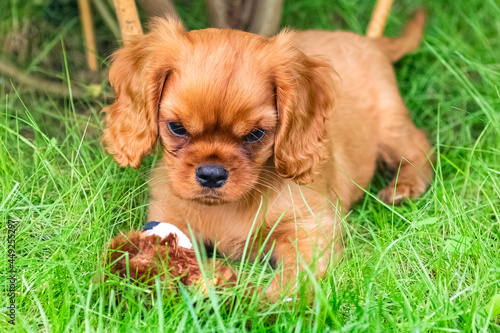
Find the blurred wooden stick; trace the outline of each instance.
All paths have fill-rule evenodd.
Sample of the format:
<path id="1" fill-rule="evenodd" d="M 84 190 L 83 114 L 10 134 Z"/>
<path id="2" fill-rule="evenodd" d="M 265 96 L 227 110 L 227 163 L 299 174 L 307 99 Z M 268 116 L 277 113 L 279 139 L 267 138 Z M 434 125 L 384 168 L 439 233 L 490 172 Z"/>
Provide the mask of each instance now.
<path id="1" fill-rule="evenodd" d="M 143 32 L 137 9 L 134 0 L 113 0 L 120 27 L 121 32 L 124 46 L 127 46 L 129 39 L 128 37 L 136 35 L 142 35 Z"/>
<path id="2" fill-rule="evenodd" d="M 275 35 L 279 30 L 281 19 L 282 10 L 283 4 L 283 0 L 255 0 L 255 6 L 253 15 L 250 24 L 249 31 L 263 36 L 268 37 Z"/>
<path id="3" fill-rule="evenodd" d="M 219 28 L 229 28 L 247 31 L 267 37 L 272 36 L 278 32 L 280 26 L 282 10 L 284 0 L 205 0 L 212 27 Z"/>
<path id="4" fill-rule="evenodd" d="M 227 4 L 225 0 L 205 0 L 211 23 L 212 27 L 221 29 L 230 28 L 227 18 Z"/>
<path id="5" fill-rule="evenodd" d="M 180 20 L 179 16 L 173 3 L 171 0 L 138 0 L 142 8 L 145 10 L 149 17 L 160 16 L 158 17 L 163 17 L 167 16 L 174 17 Z"/>
<path id="6" fill-rule="evenodd" d="M 97 71 L 98 67 L 97 56 L 97 48 L 95 38 L 95 34 L 93 25 L 92 16 L 90 5 L 88 0 L 78 0 L 79 10 L 82 23 L 85 41 L 86 46 L 86 50 L 87 60 L 89 68 L 93 71 Z"/>
<path id="7" fill-rule="evenodd" d="M 367 31 L 367 37 L 372 38 L 377 38 L 382 37 L 383 33 L 387 20 L 388 16 L 394 0 L 377 0 L 374 10 L 371 17 Z"/>
<path id="8" fill-rule="evenodd" d="M 95 85 L 90 87 L 91 89 L 87 90 L 72 84 L 71 93 L 67 85 L 60 83 L 41 79 L 34 77 L 19 69 L 13 64 L 4 59 L 0 59 L 0 74 L 4 75 L 6 79 L 11 79 L 24 87 L 22 91 L 35 91 L 44 93 L 48 95 L 66 98 L 72 97 L 75 98 L 96 98 L 100 93 L 100 87 Z"/>

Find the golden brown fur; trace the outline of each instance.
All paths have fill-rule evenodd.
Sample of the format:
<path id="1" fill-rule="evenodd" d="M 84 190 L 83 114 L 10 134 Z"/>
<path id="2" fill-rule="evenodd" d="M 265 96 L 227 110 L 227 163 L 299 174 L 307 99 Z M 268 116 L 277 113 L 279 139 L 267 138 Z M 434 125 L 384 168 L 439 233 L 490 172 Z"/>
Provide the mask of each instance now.
<path id="1" fill-rule="evenodd" d="M 382 162 L 393 170 L 400 169 L 398 178 L 379 194 L 388 203 L 418 196 L 425 190 L 432 176 L 430 147 L 423 133 L 414 127 L 399 93 L 391 62 L 417 47 L 422 32 L 425 14 L 418 12 L 399 40 L 386 38 L 374 40 L 348 32 L 313 31 L 294 32 L 284 31 L 270 39 L 239 31 L 210 29 L 186 32 L 179 22 L 160 19 L 154 21 L 150 34 L 137 38 L 131 46 L 115 52 L 110 78 L 116 94 L 116 102 L 106 109 L 106 128 L 103 138 L 106 147 L 121 166 L 139 167 L 141 158 L 151 150 L 158 138 L 163 148 L 163 159 L 151 179 L 152 192 L 149 219 L 172 223 L 189 235 L 188 223 L 196 235 L 208 241 L 217 241 L 217 249 L 225 254 L 240 258 L 257 213 L 256 230 L 266 237 L 284 212 L 271 237 L 274 257 L 285 264 L 285 281 L 294 281 L 296 263 L 309 265 L 318 257 L 314 270 L 320 275 L 326 270 L 332 252 L 340 254 L 342 230 L 340 218 L 360 196 L 374 174 L 378 162 Z M 208 190 L 196 183 L 195 168 L 204 163 L 218 163 L 229 171 L 229 179 L 220 189 Z M 242 138 L 254 128 L 265 128 L 266 135 L 258 142 L 248 143 Z M 169 132 L 166 122 L 181 122 L 188 133 L 188 137 L 178 137 Z M 268 292 L 275 293 L 280 286 L 276 278 Z"/>

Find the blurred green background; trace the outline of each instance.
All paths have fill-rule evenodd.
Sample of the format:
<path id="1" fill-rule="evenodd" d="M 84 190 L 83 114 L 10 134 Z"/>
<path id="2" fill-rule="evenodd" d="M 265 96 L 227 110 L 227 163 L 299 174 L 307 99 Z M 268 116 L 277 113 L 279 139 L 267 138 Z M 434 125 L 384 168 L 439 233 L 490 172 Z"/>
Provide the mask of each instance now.
<path id="1" fill-rule="evenodd" d="M 92 283 L 101 270 L 100 259 L 108 241 L 120 231 L 141 228 L 145 222 L 148 202 L 147 179 L 152 165 L 159 156 L 150 156 L 139 170 L 121 169 L 100 147 L 101 109 L 112 102 L 113 95 L 106 78 L 109 56 L 119 45 L 112 32 L 95 9 L 94 14 L 100 69 L 98 74 L 88 73 L 77 2 L 69 0 L 1 0 L 0 5 L 0 60 L 14 65 L 30 75 L 64 84 L 67 91 L 93 89 L 97 96 L 84 98 L 63 98 L 27 87 L 0 73 L 0 223 L 0 245 L 6 249 L 7 219 L 16 223 L 17 323 L 14 327 L 7 323 L 6 295 L 9 287 L 5 274 L 0 275 L 0 330 L 23 332 L 108 331 L 114 332 L 197 331 L 223 332 L 242 331 L 290 332 L 294 331 L 379 332 L 500 332 L 500 80 L 500 6 L 495 0 L 418 1 L 396 0 L 387 24 L 386 35 L 396 36 L 417 6 L 426 8 L 429 18 L 421 48 L 413 54 L 405 56 L 395 67 L 402 95 L 417 126 L 426 130 L 436 152 L 435 177 L 432 187 L 421 197 L 397 208 L 384 205 L 374 197 L 388 180 L 378 175 L 345 221 L 346 237 L 345 259 L 315 285 L 317 297 L 311 302 L 298 296 L 290 303 L 265 304 L 257 293 L 247 300 L 239 288 L 205 298 L 193 291 L 165 292 L 162 298 L 144 288 L 126 282 L 112 281 L 106 285 Z M 366 0 L 285 0 L 281 25 L 299 29 L 342 29 L 364 33 L 375 2 Z M 205 28 L 208 22 L 204 1 L 174 1 L 179 13 L 189 29 Z M 8 260 L 0 259 L 0 272 L 7 272 Z M 235 306 L 226 308 L 227 301 Z"/>

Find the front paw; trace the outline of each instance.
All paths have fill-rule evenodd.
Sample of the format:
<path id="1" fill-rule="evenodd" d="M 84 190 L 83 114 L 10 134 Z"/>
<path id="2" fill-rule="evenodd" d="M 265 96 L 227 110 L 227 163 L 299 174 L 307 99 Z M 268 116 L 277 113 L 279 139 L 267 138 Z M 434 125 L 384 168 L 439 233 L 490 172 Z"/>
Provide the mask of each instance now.
<path id="1" fill-rule="evenodd" d="M 413 199 L 417 198 L 424 193 L 427 187 L 427 183 L 418 179 L 412 182 L 404 181 L 400 183 L 395 184 L 394 182 L 387 187 L 381 190 L 378 194 L 379 199 L 381 199 L 384 203 L 392 205 L 393 204 L 401 204 L 404 200 L 409 199 Z"/>

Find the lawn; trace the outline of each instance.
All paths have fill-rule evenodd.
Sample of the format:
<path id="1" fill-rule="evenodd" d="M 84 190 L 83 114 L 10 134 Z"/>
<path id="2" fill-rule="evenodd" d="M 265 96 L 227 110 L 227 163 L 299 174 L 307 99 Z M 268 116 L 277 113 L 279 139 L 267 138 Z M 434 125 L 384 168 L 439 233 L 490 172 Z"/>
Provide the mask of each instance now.
<path id="1" fill-rule="evenodd" d="M 426 130 L 436 153 L 434 183 L 423 196 L 398 207 L 383 205 L 375 195 L 388 181 L 378 175 L 344 221 L 346 233 L 344 259 L 321 280 L 308 282 L 316 288 L 314 300 L 294 296 L 291 302 L 265 303 L 259 294 L 244 296 L 242 285 L 219 292 L 211 289 L 207 297 L 192 288 L 166 289 L 158 280 L 152 291 L 125 281 L 112 280 L 106 284 L 96 283 L 96 278 L 102 271 L 101 257 L 108 241 L 120 231 L 142 228 L 146 220 L 148 200 L 148 176 L 158 155 L 149 157 L 140 169 L 120 168 L 100 146 L 101 122 L 100 109 L 113 101 L 105 76 L 88 78 L 76 0 L 3 0 L 0 4 L 0 56 L 37 76 L 63 81 L 70 92 L 89 82 L 104 90 L 97 98 L 63 98 L 30 90 L 0 74 L 0 240 L 2 257 L 0 263 L 0 331 L 33 332 L 99 331 L 158 332 L 304 331 L 391 332 L 500 332 L 500 4 L 494 0 L 417 1 L 428 10 L 429 18 L 424 39 L 418 52 L 405 57 L 395 65 L 401 92 L 417 126 Z M 285 0 L 282 24 L 299 29 L 343 29 L 364 33 L 375 1 L 329 0 Z M 179 0 L 176 5 L 188 28 L 204 28 L 207 24 L 203 1 Z M 387 35 L 396 35 L 416 7 L 414 0 L 396 0 L 386 31 Z M 108 65 L 106 58 L 118 45 L 112 33 L 98 15 L 96 23 L 102 72 Z M 8 244 L 9 230 L 15 230 L 15 279 L 11 280 Z M 16 325 L 9 324 L 9 290 L 13 280 L 15 284 Z M 246 269 L 249 281 L 256 281 L 273 273 L 250 264 Z"/>

